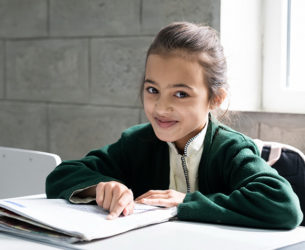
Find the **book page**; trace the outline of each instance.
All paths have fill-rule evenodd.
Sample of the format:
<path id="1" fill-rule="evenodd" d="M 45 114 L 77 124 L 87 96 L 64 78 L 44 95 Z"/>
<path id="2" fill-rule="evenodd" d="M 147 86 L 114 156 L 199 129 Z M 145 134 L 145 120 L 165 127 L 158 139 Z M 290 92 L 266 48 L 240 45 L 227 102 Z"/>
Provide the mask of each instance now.
<path id="1" fill-rule="evenodd" d="M 108 220 L 106 219 L 108 212 L 96 205 L 89 205 L 71 204 L 62 199 L 53 199 L 37 198 L 23 199 L 19 198 L 17 199 L 8 199 L 0 200 L 0 206 L 30 219 L 48 226 L 56 230 L 81 239 L 84 240 L 89 240 L 106 237 L 121 233 L 135 228 L 142 227 L 147 225 L 166 221 L 177 214 L 177 208 L 162 208 L 138 204 L 135 205 L 134 214 L 127 216 L 122 216 L 114 220 Z"/>

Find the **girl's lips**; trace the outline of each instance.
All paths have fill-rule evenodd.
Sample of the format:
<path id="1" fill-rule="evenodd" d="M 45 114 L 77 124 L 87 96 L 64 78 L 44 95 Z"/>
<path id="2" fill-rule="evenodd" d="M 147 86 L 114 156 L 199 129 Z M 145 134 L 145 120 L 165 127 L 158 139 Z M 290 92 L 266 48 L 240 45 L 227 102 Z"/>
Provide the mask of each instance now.
<path id="1" fill-rule="evenodd" d="M 159 127 L 164 128 L 168 128 L 176 124 L 177 122 L 178 121 L 166 120 L 161 120 L 157 118 L 155 118 L 156 121 Z"/>

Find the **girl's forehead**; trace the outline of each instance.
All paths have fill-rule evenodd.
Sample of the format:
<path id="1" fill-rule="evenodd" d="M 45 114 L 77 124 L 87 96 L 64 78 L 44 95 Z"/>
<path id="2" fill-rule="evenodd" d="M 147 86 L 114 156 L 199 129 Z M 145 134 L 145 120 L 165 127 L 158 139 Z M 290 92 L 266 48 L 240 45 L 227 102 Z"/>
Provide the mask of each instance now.
<path id="1" fill-rule="evenodd" d="M 155 67 L 159 66 L 157 64 L 161 62 L 166 65 L 171 64 L 174 60 L 175 62 L 180 61 L 183 67 L 184 64 L 186 68 L 191 66 L 189 65 L 194 65 L 196 69 L 204 74 L 205 74 L 209 67 L 206 66 L 210 64 L 211 59 L 206 52 L 191 52 L 184 50 L 179 49 L 181 50 L 176 49 L 176 50 L 167 51 L 163 51 L 158 53 L 152 53 L 148 55 L 146 62 L 145 72 L 147 73 L 147 67 Z"/>
<path id="2" fill-rule="evenodd" d="M 158 72 L 163 71 L 163 72 L 167 70 L 176 71 L 180 72 L 179 71 L 186 72 L 190 74 L 198 73 L 202 73 L 204 70 L 201 63 L 200 62 L 198 55 L 196 56 L 187 55 L 185 56 L 181 53 L 170 53 L 164 54 L 150 54 L 147 59 L 146 66 L 146 73 L 150 73 L 156 71 Z"/>
<path id="3" fill-rule="evenodd" d="M 191 60 L 188 58 L 182 57 L 175 54 L 163 55 L 156 54 L 152 54 L 148 57 L 147 61 L 145 73 L 145 78 L 163 85 L 171 84 L 176 83 L 187 83 L 193 85 L 201 85 L 205 82 L 204 71 L 198 60 Z"/>

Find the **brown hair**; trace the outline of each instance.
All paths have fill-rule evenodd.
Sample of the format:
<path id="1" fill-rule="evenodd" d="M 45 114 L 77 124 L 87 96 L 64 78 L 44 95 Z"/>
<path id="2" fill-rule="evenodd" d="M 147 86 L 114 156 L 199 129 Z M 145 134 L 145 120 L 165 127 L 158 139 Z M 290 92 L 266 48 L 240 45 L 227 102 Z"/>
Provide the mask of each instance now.
<path id="1" fill-rule="evenodd" d="M 218 32 L 211 27 L 187 22 L 174 22 L 163 28 L 157 35 L 148 49 L 146 57 L 146 62 L 149 55 L 152 54 L 164 54 L 176 52 L 181 55 L 193 54 L 194 55 L 201 55 L 199 62 L 203 66 L 205 74 L 205 81 L 207 85 L 209 93 L 209 99 L 212 105 L 217 104 L 220 96 L 221 100 L 222 95 L 228 91 L 228 87 L 226 75 L 227 70 L 226 61 L 224 54 L 222 45 L 220 43 Z M 141 93 L 143 93 L 143 85 L 142 83 Z"/>

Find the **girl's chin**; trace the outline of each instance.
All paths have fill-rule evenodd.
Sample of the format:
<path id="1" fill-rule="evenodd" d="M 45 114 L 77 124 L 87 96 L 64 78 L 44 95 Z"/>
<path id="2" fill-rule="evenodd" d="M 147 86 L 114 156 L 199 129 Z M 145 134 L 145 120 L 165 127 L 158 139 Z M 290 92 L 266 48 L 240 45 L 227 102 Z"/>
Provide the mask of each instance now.
<path id="1" fill-rule="evenodd" d="M 164 133 L 159 133 L 155 131 L 155 134 L 159 140 L 166 142 L 173 142 L 177 140 L 177 138 L 172 137 L 167 134 L 166 136 Z"/>

